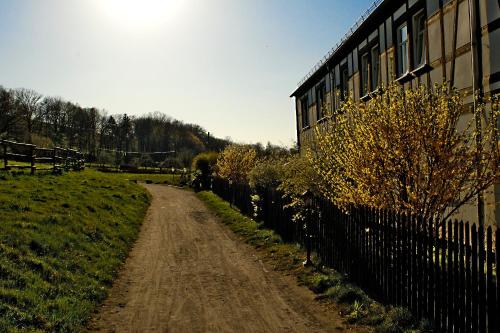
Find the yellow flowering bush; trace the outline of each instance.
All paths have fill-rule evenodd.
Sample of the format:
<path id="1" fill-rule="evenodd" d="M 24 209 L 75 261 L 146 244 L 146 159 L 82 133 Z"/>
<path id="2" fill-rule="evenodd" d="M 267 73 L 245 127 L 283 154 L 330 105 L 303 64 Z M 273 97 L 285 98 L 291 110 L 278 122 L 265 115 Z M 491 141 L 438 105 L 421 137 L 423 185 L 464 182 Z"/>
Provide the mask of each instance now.
<path id="1" fill-rule="evenodd" d="M 457 210 L 499 179 L 499 155 L 498 133 L 499 99 L 476 100 L 476 114 L 471 106 L 464 105 L 463 99 L 457 91 L 446 86 L 435 86 L 433 90 L 422 86 L 412 90 L 405 90 L 397 84 L 393 84 L 366 103 L 356 103 L 351 99 L 345 102 L 337 114 L 330 114 L 328 123 L 315 129 L 315 144 L 307 150 L 307 155 L 317 173 L 321 176 L 320 189 L 323 194 L 340 207 L 346 207 L 350 204 L 392 209 L 403 213 L 416 214 L 425 218 L 433 217 L 442 220 L 447 218 Z"/>
<path id="2" fill-rule="evenodd" d="M 220 178 L 226 179 L 235 183 L 248 183 L 248 173 L 254 168 L 256 161 L 256 150 L 248 146 L 234 144 L 225 148 L 223 152 L 219 154 L 216 166 L 217 174 Z"/>
<path id="3" fill-rule="evenodd" d="M 297 222 L 303 222 L 308 207 L 306 207 L 302 197 L 305 191 L 309 191 L 317 197 L 321 194 L 320 190 L 321 176 L 313 167 L 310 159 L 299 154 L 294 154 L 287 158 L 284 165 L 281 181 L 278 189 L 283 193 L 283 197 L 287 199 L 289 203 L 286 207 L 294 210 L 293 220 Z"/>

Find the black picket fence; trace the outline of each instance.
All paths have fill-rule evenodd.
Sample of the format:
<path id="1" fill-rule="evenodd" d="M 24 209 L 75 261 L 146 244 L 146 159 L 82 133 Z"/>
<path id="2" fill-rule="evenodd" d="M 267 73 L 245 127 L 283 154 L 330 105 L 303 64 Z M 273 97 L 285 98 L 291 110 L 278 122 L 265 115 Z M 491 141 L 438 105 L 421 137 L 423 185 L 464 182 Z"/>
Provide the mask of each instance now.
<path id="1" fill-rule="evenodd" d="M 317 208 L 318 214 L 309 227 L 313 249 L 322 263 L 341 272 L 375 298 L 383 302 L 406 307 L 418 318 L 425 318 L 433 322 L 436 331 L 455 332 L 498 332 L 500 328 L 500 281 L 498 271 L 500 242 L 499 231 L 490 227 L 486 229 L 460 221 L 448 221 L 442 224 L 412 216 L 401 215 L 382 210 L 363 208 L 351 208 L 347 214 L 324 199 L 316 199 L 314 204 Z M 292 221 L 292 213 L 280 193 L 273 189 L 264 189 L 260 195 L 261 210 L 258 217 L 266 226 L 280 234 L 284 241 L 306 244 L 306 237 L 303 226 Z M 251 200 L 251 190 L 247 185 L 231 184 L 224 180 L 215 178 L 212 184 L 213 192 L 238 207 L 245 215 L 254 216 L 254 209 Z"/>

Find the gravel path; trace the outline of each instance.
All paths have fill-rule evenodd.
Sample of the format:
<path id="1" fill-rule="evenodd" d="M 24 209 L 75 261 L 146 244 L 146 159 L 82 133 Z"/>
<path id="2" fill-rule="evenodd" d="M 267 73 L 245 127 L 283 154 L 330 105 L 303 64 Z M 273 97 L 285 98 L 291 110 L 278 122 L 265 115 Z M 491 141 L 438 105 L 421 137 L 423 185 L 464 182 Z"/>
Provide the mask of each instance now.
<path id="1" fill-rule="evenodd" d="M 138 239 L 109 296 L 89 325 L 89 332 L 297 332 L 341 332 L 347 330 L 336 313 L 327 312 L 324 306 L 314 301 L 314 296 L 308 289 L 297 286 L 294 279 L 272 270 L 259 260 L 254 249 L 244 244 L 215 217 L 193 193 L 171 187 L 156 185 L 145 185 L 153 196 L 153 201 Z"/>

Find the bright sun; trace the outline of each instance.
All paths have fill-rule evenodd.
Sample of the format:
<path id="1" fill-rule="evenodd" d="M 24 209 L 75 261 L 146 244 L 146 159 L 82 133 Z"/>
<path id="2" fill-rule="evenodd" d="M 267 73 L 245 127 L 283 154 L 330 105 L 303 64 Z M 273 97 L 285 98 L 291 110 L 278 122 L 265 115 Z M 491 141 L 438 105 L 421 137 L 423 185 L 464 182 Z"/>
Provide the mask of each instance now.
<path id="1" fill-rule="evenodd" d="M 163 24 L 174 18 L 178 12 L 183 0 L 97 0 L 96 2 L 110 19 L 131 28 L 145 28 L 158 26 Z"/>

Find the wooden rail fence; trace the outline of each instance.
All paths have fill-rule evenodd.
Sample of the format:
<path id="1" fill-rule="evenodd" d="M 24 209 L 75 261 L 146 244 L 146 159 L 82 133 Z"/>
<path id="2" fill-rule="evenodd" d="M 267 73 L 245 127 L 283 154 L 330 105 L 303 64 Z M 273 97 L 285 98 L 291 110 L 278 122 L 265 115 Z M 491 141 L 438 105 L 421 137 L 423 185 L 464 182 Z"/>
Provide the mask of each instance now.
<path id="1" fill-rule="evenodd" d="M 385 210 L 376 210 L 365 208 L 352 208 L 348 215 L 326 200 L 316 199 L 317 216 L 309 227 L 314 249 L 323 263 L 343 273 L 377 299 L 384 302 L 406 307 L 418 318 L 425 318 L 433 322 L 436 331 L 449 332 L 500 332 L 500 283 L 498 271 L 499 263 L 500 237 L 498 229 L 490 227 L 486 229 L 460 221 L 448 221 L 442 224 L 412 216 L 398 215 Z M 285 241 L 305 243 L 306 237 L 303 226 L 292 222 L 292 215 L 280 193 L 272 189 L 266 189 L 261 193 L 262 207 L 259 217 L 266 226 L 277 231 Z M 221 179 L 213 179 L 212 190 L 224 199 L 233 202 L 244 214 L 254 214 L 248 185 L 232 185 Z"/>
<path id="2" fill-rule="evenodd" d="M 0 151 L 3 162 L 3 170 L 22 169 L 30 169 L 32 175 L 37 171 L 48 170 L 54 172 L 58 172 L 64 169 L 84 170 L 84 154 L 76 150 L 57 147 L 49 149 L 45 148 L 40 148 L 32 144 L 21 143 L 5 140 L 0 140 Z M 10 162 L 17 162 L 28 163 L 19 165 L 13 164 Z M 46 165 L 43 167 L 37 167 L 37 164 Z"/>

